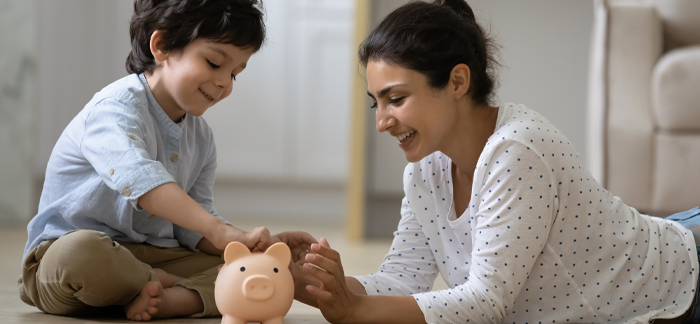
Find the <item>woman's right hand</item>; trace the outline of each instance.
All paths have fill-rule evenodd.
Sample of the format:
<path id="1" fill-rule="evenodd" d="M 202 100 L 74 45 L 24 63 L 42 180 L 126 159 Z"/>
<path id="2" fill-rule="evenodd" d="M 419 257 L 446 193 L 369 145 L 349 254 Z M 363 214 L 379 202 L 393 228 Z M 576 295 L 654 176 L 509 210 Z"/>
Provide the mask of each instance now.
<path id="1" fill-rule="evenodd" d="M 257 227 L 247 232 L 226 224 L 222 223 L 216 227 L 207 238 L 216 248 L 223 251 L 229 243 L 235 241 L 240 242 L 247 246 L 252 252 L 261 252 L 266 250 L 271 244 L 271 236 L 269 230 L 265 227 Z"/>

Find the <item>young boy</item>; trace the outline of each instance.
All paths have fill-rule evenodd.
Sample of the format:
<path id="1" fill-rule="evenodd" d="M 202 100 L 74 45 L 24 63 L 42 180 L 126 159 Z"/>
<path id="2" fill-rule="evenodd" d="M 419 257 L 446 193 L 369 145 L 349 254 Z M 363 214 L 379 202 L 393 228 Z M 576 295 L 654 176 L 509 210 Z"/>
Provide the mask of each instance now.
<path id="1" fill-rule="evenodd" d="M 243 71 L 250 56 L 260 48 L 265 38 L 265 28 L 259 2 L 255 0 L 136 0 L 130 27 L 132 50 L 126 61 L 127 71 L 132 74 L 111 84 L 96 94 L 66 128 L 56 144 L 49 161 L 38 213 L 29 224 L 19 288 L 21 300 L 47 313 L 65 315 L 84 315 L 102 311 L 108 306 L 121 305 L 130 321 L 181 316 L 219 316 L 214 299 L 214 283 L 223 250 L 229 242 L 238 241 L 257 251 L 263 251 L 273 242 L 282 241 L 289 245 L 297 262 L 315 239 L 303 232 L 287 232 L 272 236 L 264 226 L 246 232 L 232 226 L 218 215 L 213 205 L 216 153 L 212 131 L 201 116 L 207 109 L 229 95 L 236 76 Z"/>

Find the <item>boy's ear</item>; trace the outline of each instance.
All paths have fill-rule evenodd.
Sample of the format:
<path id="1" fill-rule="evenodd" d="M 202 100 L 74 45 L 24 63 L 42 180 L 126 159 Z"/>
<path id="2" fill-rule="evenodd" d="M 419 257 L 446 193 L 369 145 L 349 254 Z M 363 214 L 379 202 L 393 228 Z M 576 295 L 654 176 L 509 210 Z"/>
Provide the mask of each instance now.
<path id="1" fill-rule="evenodd" d="M 239 242 L 230 242 L 227 246 L 224 252 L 224 259 L 226 266 L 236 260 L 246 256 L 251 255 L 250 251 L 243 243 Z"/>
<path id="2" fill-rule="evenodd" d="M 279 260 L 285 266 L 289 264 L 291 259 L 291 252 L 288 246 L 285 243 L 279 242 L 270 246 L 265 252 L 266 255 L 269 255 Z"/>
<path id="3" fill-rule="evenodd" d="M 156 62 L 161 62 L 166 60 L 168 56 L 168 53 L 162 50 L 163 46 L 164 31 L 160 30 L 155 30 L 151 36 L 150 41 L 150 49 L 154 58 Z"/>

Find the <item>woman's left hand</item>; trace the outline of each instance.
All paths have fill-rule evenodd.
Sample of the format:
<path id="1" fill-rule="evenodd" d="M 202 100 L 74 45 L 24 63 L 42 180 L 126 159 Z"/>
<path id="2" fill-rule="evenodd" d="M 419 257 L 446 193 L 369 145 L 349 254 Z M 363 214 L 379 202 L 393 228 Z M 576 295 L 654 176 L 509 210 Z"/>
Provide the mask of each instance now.
<path id="1" fill-rule="evenodd" d="M 347 285 L 339 254 L 338 252 L 330 248 L 328 242 L 325 238 L 321 238 L 318 244 L 311 244 L 311 252 L 305 256 L 306 263 L 303 266 L 304 271 L 314 276 L 321 282 L 321 286 L 307 285 L 306 288 L 317 300 L 319 308 L 326 319 L 332 323 L 337 323 L 352 322 L 353 314 L 357 306 L 358 296 L 351 292 Z"/>

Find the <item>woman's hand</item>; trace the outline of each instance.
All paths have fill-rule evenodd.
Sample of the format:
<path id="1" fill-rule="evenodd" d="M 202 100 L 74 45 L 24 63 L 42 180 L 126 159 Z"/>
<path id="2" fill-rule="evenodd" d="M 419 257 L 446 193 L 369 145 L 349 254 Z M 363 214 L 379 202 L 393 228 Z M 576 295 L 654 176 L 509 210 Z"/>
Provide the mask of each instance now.
<path id="1" fill-rule="evenodd" d="M 292 263 L 296 264 L 300 266 L 304 264 L 306 254 L 309 253 L 311 245 L 319 242 L 308 233 L 301 231 L 289 231 L 287 232 L 283 232 L 272 236 L 271 243 L 284 242 L 290 249 L 292 257 Z"/>
<path id="2" fill-rule="evenodd" d="M 332 323 L 337 323 L 352 322 L 354 313 L 358 305 L 358 296 L 353 293 L 348 287 L 338 252 L 330 248 L 329 244 L 325 238 L 321 238 L 318 244 L 311 244 L 311 253 L 307 254 L 305 258 L 307 263 L 303 264 L 303 270 L 317 279 L 321 285 L 310 284 L 306 286 L 308 293 L 315 297 L 319 308 L 326 319 Z"/>
<path id="3" fill-rule="evenodd" d="M 271 244 L 271 236 L 269 230 L 264 227 L 257 227 L 247 232 L 226 224 L 222 223 L 211 231 L 210 237 L 205 237 L 218 249 L 223 251 L 229 243 L 235 241 L 240 242 L 247 246 L 251 251 L 256 252 L 265 251 Z"/>

